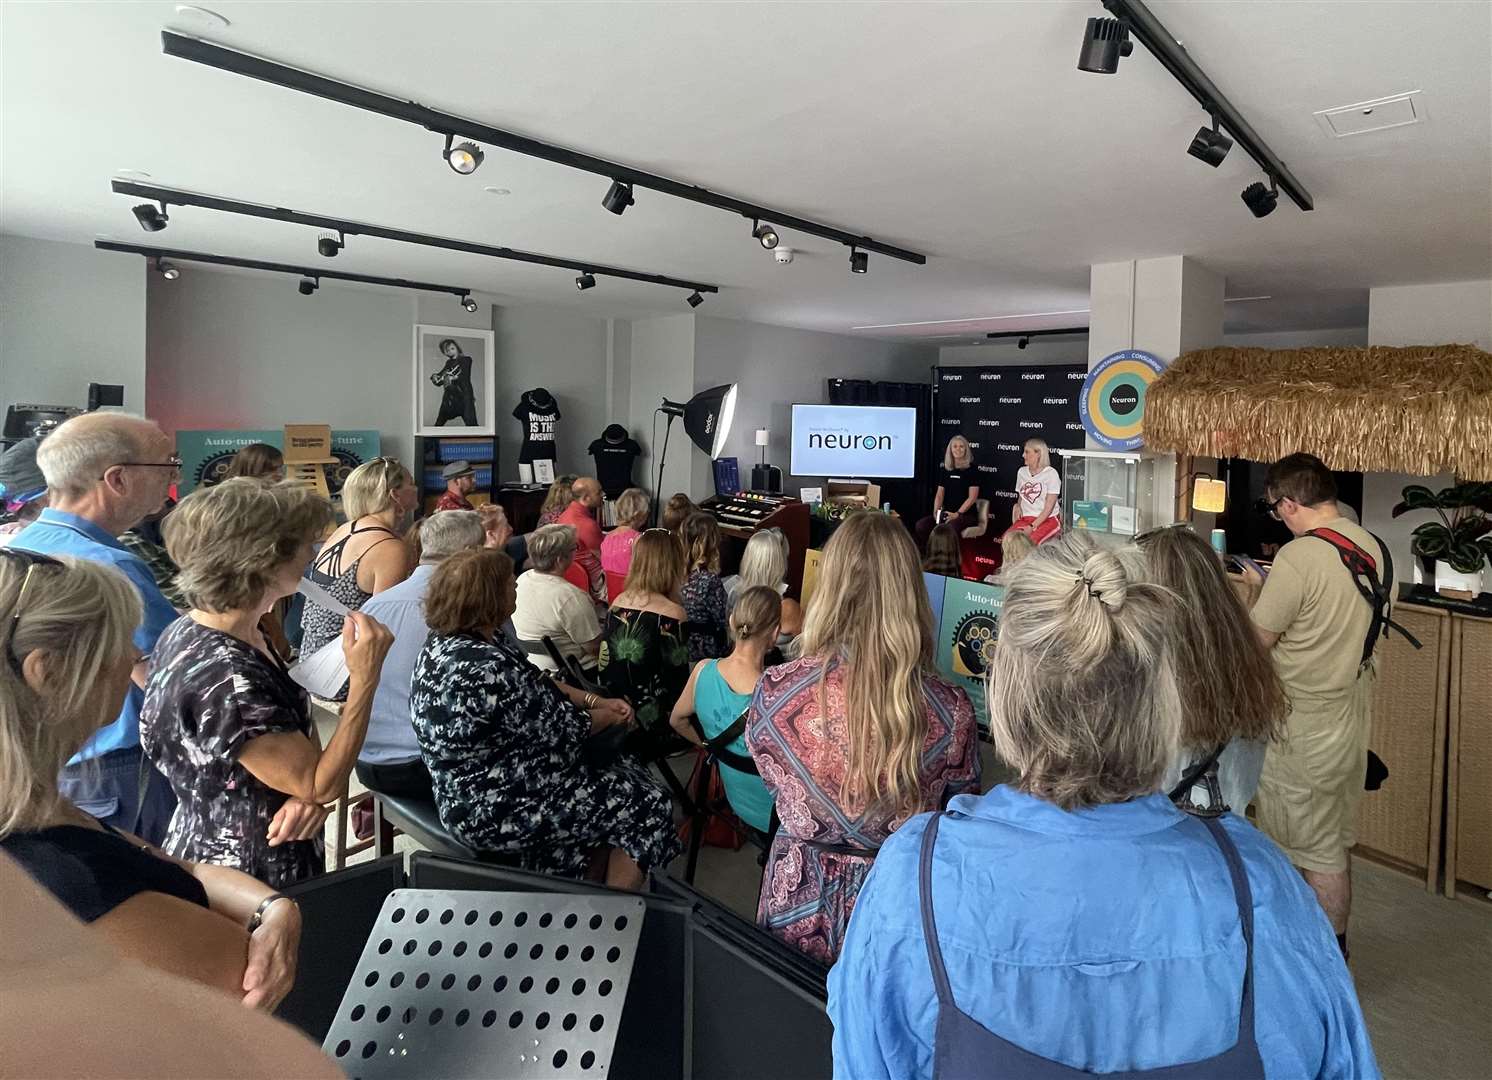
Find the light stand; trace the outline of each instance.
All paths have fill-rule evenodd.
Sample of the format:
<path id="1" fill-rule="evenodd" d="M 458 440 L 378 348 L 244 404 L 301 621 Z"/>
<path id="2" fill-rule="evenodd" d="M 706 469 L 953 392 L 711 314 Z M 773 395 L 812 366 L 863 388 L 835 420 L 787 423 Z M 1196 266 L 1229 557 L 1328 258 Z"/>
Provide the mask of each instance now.
<path id="1" fill-rule="evenodd" d="M 723 449 L 732 424 L 737 392 L 737 384 L 724 384 L 696 393 L 686 404 L 664 398 L 655 413 L 663 413 L 667 418 L 664 437 L 660 451 L 652 514 L 653 525 L 657 524 L 662 493 L 662 481 L 671 426 L 675 418 L 683 418 L 686 432 L 693 443 L 713 459 L 717 457 Z"/>

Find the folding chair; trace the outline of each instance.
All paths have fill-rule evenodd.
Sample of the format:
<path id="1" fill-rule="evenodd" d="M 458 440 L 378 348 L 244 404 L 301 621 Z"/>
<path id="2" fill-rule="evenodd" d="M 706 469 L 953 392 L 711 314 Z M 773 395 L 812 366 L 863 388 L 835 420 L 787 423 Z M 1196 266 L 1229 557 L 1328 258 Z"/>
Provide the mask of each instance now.
<path id="1" fill-rule="evenodd" d="M 694 812 L 690 816 L 690 840 L 684 880 L 692 886 L 705 830 L 710 817 L 719 815 L 722 810 L 731 810 L 728 797 L 723 805 L 709 802 L 709 793 L 712 782 L 722 765 L 752 776 L 761 776 L 753 758 L 728 748 L 743 733 L 747 720 L 747 712 L 743 711 L 736 721 L 714 738 L 706 740 L 701 750 L 706 760 L 697 773 L 698 778 L 692 798 Z M 759 850 L 758 863 L 764 868 L 767 855 L 780 823 L 774 804 L 769 821 L 768 831 L 764 833 L 748 825 L 737 816 L 748 838 Z M 696 730 L 703 737 L 697 717 L 690 717 Z"/>

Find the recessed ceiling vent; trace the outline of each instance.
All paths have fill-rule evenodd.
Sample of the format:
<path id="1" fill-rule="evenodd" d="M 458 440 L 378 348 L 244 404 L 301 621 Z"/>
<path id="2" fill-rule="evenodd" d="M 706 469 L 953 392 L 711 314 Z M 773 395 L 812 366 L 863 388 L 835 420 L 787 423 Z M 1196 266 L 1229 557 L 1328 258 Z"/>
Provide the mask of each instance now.
<path id="1" fill-rule="evenodd" d="M 1400 94 L 1341 107 L 1317 111 L 1314 115 L 1324 131 L 1335 137 L 1358 135 L 1418 123 L 1427 117 L 1425 105 L 1419 89 Z"/>

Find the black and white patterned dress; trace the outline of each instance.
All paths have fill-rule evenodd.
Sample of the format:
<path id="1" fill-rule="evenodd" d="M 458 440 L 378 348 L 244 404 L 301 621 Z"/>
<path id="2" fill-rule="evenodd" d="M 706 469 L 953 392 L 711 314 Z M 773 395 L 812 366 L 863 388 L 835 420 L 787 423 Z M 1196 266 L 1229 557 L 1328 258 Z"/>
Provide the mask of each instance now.
<path id="1" fill-rule="evenodd" d="M 728 654 L 730 646 L 727 624 L 727 596 L 719 574 L 699 567 L 690 572 L 681 590 L 681 601 L 686 613 L 688 651 L 691 664 L 703 659 L 719 658 Z"/>
<path id="2" fill-rule="evenodd" d="M 158 641 L 152 655 L 153 668 L 141 713 L 141 739 L 147 753 L 170 783 L 179 801 L 163 848 L 174 857 L 234 867 L 277 889 L 323 872 L 324 850 L 321 840 L 297 841 L 270 847 L 266 836 L 270 822 L 289 796 L 265 785 L 237 762 L 244 744 L 269 733 L 295 732 L 312 737 L 308 697 L 281 666 L 249 644 L 224 632 L 200 625 L 187 615 L 173 623 Z"/>
<path id="3" fill-rule="evenodd" d="M 472 634 L 430 635 L 417 660 L 412 681 L 411 718 L 428 767 L 442 824 L 468 845 L 487 852 L 520 853 L 525 869 L 568 876 L 584 875 L 596 847 L 617 847 L 633 858 L 645 873 L 663 866 L 680 852 L 669 796 L 637 766 L 624 761 L 599 770 L 582 761 L 582 746 L 591 728 L 588 714 L 573 704 L 503 636 L 492 643 Z"/>

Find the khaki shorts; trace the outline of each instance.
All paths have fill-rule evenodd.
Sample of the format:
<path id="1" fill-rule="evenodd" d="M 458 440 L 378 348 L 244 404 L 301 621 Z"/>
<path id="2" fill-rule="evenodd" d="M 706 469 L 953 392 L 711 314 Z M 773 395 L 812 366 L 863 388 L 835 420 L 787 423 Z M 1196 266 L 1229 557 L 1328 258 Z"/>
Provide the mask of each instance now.
<path id="1" fill-rule="evenodd" d="M 1268 747 L 1255 803 L 1258 826 L 1282 848 L 1294 866 L 1323 874 L 1348 870 L 1348 850 L 1355 844 L 1357 809 L 1364 790 L 1367 744 L 1371 726 L 1371 675 L 1363 674 L 1346 695 L 1334 701 L 1296 701 L 1287 722 L 1285 739 Z"/>

